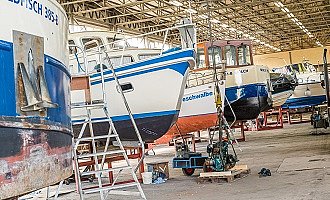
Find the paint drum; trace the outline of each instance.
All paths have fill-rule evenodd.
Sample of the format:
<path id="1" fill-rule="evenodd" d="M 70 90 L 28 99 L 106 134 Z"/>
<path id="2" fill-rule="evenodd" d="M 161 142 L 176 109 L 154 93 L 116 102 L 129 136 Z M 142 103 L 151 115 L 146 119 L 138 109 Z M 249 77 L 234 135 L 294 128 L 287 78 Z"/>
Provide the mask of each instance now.
<path id="1" fill-rule="evenodd" d="M 151 184 L 152 182 L 152 180 L 153 172 L 143 172 L 142 175 L 143 184 Z"/>

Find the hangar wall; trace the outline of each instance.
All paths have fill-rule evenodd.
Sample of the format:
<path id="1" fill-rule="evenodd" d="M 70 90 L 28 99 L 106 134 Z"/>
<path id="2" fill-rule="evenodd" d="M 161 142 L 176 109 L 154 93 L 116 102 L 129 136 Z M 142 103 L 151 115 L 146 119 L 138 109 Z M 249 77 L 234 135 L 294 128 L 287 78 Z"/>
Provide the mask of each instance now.
<path id="1" fill-rule="evenodd" d="M 255 55 L 254 58 L 254 64 L 259 65 L 265 65 L 269 67 L 270 68 L 280 67 L 290 63 L 290 53 L 288 52 L 291 52 L 292 63 L 298 63 L 303 61 L 304 60 L 310 60 L 308 61 L 315 65 L 323 64 L 323 48 L 327 48 L 329 53 L 328 56 L 328 63 L 330 59 L 330 46 L 325 46 L 327 47 L 322 47 L 306 49 L 289 51 L 284 52 L 272 53 L 273 54 Z"/>

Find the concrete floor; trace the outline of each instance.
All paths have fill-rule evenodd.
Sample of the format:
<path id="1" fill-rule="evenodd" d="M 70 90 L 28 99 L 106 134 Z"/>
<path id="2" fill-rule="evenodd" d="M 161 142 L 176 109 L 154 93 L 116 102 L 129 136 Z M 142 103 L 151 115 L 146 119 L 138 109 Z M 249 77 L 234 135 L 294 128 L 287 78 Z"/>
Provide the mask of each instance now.
<path id="1" fill-rule="evenodd" d="M 165 183 L 157 185 L 142 185 L 145 193 L 149 200 L 165 200 L 172 199 L 191 200 L 242 199 L 247 200 L 251 199 L 256 200 L 273 199 L 280 200 L 284 199 L 293 200 L 306 200 L 304 199 L 326 200 L 330 200 L 330 134 L 312 135 L 310 133 L 312 129 L 310 124 L 306 123 L 305 124 L 291 125 L 286 124 L 284 129 L 255 132 L 247 132 L 247 141 L 239 143 L 243 153 L 237 150 L 240 161 L 239 164 L 247 164 L 251 170 L 251 174 L 246 177 L 237 180 L 231 183 L 211 183 L 197 184 L 196 180 L 199 172 L 202 171 L 197 170 L 194 176 L 190 177 L 184 176 L 180 169 L 172 169 L 170 165 L 170 179 Z M 175 154 L 174 147 L 170 147 L 166 145 L 155 146 L 156 155 L 147 156 L 146 162 L 150 162 L 158 160 L 165 161 L 170 161 Z M 270 169 L 273 176 L 259 178 L 258 172 L 264 167 Z M 62 196 L 58 199 L 78 199 L 78 193 L 72 192 Z M 197 143 L 197 151 L 205 152 L 206 143 Z M 131 197 L 112 196 L 112 199 L 136 199 Z M 64 190 L 75 188 L 73 183 L 68 186 L 65 186 Z M 100 198 L 94 195 L 87 198 L 91 200 Z M 326 134 L 329 130 L 323 130 Z"/>

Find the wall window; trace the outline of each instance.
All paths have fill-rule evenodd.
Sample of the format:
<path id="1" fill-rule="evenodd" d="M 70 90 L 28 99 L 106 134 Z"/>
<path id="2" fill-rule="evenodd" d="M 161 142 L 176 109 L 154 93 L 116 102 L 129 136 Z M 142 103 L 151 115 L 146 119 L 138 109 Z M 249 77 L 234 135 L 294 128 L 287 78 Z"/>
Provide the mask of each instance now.
<path id="1" fill-rule="evenodd" d="M 77 48 L 76 47 L 72 47 L 72 46 L 70 48 L 70 44 L 71 45 L 75 45 L 75 42 L 73 40 L 69 40 L 68 43 L 69 45 L 69 53 L 72 54 L 77 53 Z"/>
<path id="2" fill-rule="evenodd" d="M 108 43 L 112 43 L 108 46 L 111 48 L 116 48 L 123 49 L 124 47 L 126 48 L 131 46 L 129 42 L 124 40 L 123 38 L 114 38 L 116 37 L 110 38 L 108 36 L 107 41 L 108 39 Z"/>
<path id="3" fill-rule="evenodd" d="M 99 44 L 101 47 L 101 49 L 104 49 L 103 43 L 101 39 L 101 38 L 96 37 L 92 37 L 90 38 L 84 38 L 83 37 L 82 42 L 84 46 L 87 42 L 89 42 L 93 40 L 97 40 Z M 84 48 L 87 50 L 92 48 L 96 48 L 97 47 L 97 43 L 95 42 L 89 44 Z"/>
<path id="4" fill-rule="evenodd" d="M 118 57 L 110 57 L 111 64 L 112 64 L 114 68 L 118 68 L 120 66 L 121 60 L 122 57 L 120 56 Z M 130 63 L 135 61 L 133 59 L 132 56 L 125 56 L 123 57 L 123 61 L 122 65 L 123 65 Z M 108 64 L 109 66 L 108 59 L 105 59 L 104 62 L 107 66 Z"/>
<path id="5" fill-rule="evenodd" d="M 153 57 L 158 55 L 160 54 L 140 54 L 139 56 L 138 54 L 139 60 L 141 60 Z"/>

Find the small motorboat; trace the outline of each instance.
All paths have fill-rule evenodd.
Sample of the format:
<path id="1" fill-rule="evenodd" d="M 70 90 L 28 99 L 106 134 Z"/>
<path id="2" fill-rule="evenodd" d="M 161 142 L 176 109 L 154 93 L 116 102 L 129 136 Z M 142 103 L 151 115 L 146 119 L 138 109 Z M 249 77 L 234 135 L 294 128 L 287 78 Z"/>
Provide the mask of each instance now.
<path id="1" fill-rule="evenodd" d="M 322 72 L 317 72 L 314 66 L 307 62 L 304 62 L 285 66 L 284 68 L 287 72 L 289 74 L 296 76 L 298 84 L 297 84 L 291 97 L 286 100 L 285 104 L 282 105 L 283 108 L 301 108 L 319 105 L 326 101 L 326 97 L 325 90 L 321 83 Z"/>

